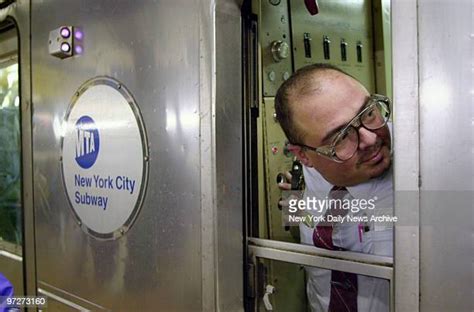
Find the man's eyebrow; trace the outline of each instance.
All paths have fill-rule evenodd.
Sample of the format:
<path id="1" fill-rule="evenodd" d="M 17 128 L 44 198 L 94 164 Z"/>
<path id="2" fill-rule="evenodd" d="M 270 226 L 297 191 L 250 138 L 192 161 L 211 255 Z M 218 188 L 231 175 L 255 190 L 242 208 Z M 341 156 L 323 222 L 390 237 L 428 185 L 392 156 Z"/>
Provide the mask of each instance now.
<path id="1" fill-rule="evenodd" d="M 344 128 L 347 124 L 344 124 L 328 132 L 321 141 L 324 145 L 324 141 L 325 142 L 338 132 Z"/>
<path id="2" fill-rule="evenodd" d="M 348 123 L 346 123 L 328 132 L 321 141 L 323 144 L 334 135 L 348 125 Z M 364 103 L 357 113 L 351 120 L 361 112 L 362 112 L 369 102 L 370 100 L 370 96 L 367 96 L 365 101 L 364 102 Z"/>

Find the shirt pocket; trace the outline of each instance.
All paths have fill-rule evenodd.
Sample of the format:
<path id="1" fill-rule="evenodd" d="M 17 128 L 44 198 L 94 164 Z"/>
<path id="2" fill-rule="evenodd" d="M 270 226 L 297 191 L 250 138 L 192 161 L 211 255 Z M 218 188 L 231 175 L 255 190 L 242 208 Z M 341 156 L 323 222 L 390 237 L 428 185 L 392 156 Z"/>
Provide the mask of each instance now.
<path id="1" fill-rule="evenodd" d="M 383 256 L 393 256 L 393 229 L 378 231 L 368 231 L 363 234 L 363 252 L 365 253 Z"/>

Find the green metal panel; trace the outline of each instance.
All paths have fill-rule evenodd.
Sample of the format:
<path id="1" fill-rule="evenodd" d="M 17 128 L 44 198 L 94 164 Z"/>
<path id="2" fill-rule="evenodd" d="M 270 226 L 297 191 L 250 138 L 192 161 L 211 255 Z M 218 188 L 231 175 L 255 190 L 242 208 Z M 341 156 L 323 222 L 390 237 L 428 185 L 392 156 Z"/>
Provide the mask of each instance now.
<path id="1" fill-rule="evenodd" d="M 277 177 L 279 173 L 283 173 L 291 170 L 293 159 L 293 155 L 285 151 L 286 138 L 278 123 L 275 118 L 274 98 L 265 98 L 262 108 L 264 137 L 264 146 L 265 190 L 269 222 L 270 226 L 269 231 L 269 235 L 271 239 L 293 242 L 299 242 L 299 229 L 295 227 L 290 227 L 284 228 L 282 220 L 282 212 L 278 207 L 278 203 L 281 196 L 281 192 L 277 186 Z"/>
<path id="2" fill-rule="evenodd" d="M 368 0 L 359 1 L 337 0 L 319 0 L 319 11 L 317 15 L 311 16 L 305 8 L 304 1 L 298 0 L 290 0 L 292 27 L 294 62 L 296 70 L 306 65 L 316 63 L 330 63 L 339 67 L 360 80 L 371 93 L 375 91 L 373 40 L 372 1 Z M 305 34 L 310 37 L 311 54 L 309 58 L 305 51 Z M 325 58 L 323 41 L 325 35 L 329 40 L 329 59 Z M 342 46 L 345 41 L 347 60 L 342 59 Z M 361 61 L 357 56 L 357 50 L 359 43 L 361 47 Z"/>
<path id="3" fill-rule="evenodd" d="M 374 30 L 374 41 L 375 59 L 376 91 L 377 93 L 386 95 L 392 99 L 392 75 L 391 66 L 392 62 L 391 51 L 391 17 L 390 0 L 378 0 L 373 2 Z"/>
<path id="4" fill-rule="evenodd" d="M 296 264 L 274 260 L 262 259 L 262 264 L 270 270 L 264 273 L 263 278 L 267 281 L 263 288 L 259 290 L 259 304 L 258 311 L 267 311 L 264 307 L 262 298 L 265 292 L 265 286 L 269 284 L 275 287 L 274 293 L 269 296 L 270 301 L 274 311 L 281 312 L 302 312 L 307 311 L 306 282 L 304 274 L 305 272 L 303 266 Z"/>
<path id="5" fill-rule="evenodd" d="M 265 214 L 266 218 L 264 223 L 267 230 L 267 238 L 275 240 L 299 243 L 299 227 L 295 226 L 289 227 L 284 226 L 282 220 L 282 211 L 277 207 L 281 196 L 281 192 L 277 186 L 277 175 L 286 171 L 290 171 L 294 157 L 290 154 L 285 152 L 285 146 L 286 138 L 281 128 L 275 119 L 274 98 L 264 98 L 263 102 L 260 107 L 262 131 L 263 137 L 263 157 L 264 179 L 259 179 L 259 186 L 260 202 L 265 202 Z M 265 261 L 266 270 L 264 276 L 264 285 L 259 286 L 264 288 L 268 284 L 273 285 L 276 290 L 276 294 L 269 297 L 275 311 L 305 311 L 306 307 L 306 296 L 304 275 L 304 271 L 299 266 L 277 261 Z M 259 300 L 260 307 L 263 301 Z"/>

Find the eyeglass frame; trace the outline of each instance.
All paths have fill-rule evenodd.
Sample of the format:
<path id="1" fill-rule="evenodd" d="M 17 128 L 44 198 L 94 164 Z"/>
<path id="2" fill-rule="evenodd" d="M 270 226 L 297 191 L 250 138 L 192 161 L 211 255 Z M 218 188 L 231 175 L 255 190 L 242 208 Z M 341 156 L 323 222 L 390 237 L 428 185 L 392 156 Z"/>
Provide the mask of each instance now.
<path id="1" fill-rule="evenodd" d="M 342 163 L 349 160 L 356 154 L 357 147 L 351 157 L 345 160 L 341 160 L 341 159 L 337 157 L 335 149 L 336 143 L 341 136 L 352 126 L 356 131 L 358 144 L 360 144 L 360 139 L 359 132 L 360 126 L 372 132 L 376 130 L 380 129 L 386 125 L 391 116 L 391 100 L 387 96 L 376 94 L 372 94 L 356 116 L 350 120 L 348 124 L 335 134 L 332 143 L 318 147 L 314 147 L 303 144 L 296 143 L 292 143 L 292 144 L 317 153 L 317 154 L 327 158 L 338 163 Z M 388 115 L 385 121 L 381 126 L 376 128 L 370 129 L 365 126 L 360 119 L 362 115 L 372 107 L 371 103 L 375 104 L 380 101 L 383 102 L 387 105 Z"/>

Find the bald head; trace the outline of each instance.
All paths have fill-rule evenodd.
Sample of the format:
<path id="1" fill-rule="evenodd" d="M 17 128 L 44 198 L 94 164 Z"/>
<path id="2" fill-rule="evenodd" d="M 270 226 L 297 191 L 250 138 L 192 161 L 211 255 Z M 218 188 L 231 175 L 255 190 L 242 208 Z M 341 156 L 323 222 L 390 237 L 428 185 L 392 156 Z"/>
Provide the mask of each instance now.
<path id="1" fill-rule="evenodd" d="M 359 84 L 354 78 L 337 67 L 327 64 L 313 64 L 302 68 L 295 72 L 288 80 L 283 83 L 277 92 L 275 99 L 275 107 L 277 118 L 282 128 L 290 143 L 302 143 L 304 139 L 305 133 L 302 128 L 298 125 L 299 123 L 295 118 L 295 112 L 300 108 L 303 103 L 305 98 L 320 94 L 326 87 L 331 86 L 331 82 L 339 77 L 344 76 Z"/>

